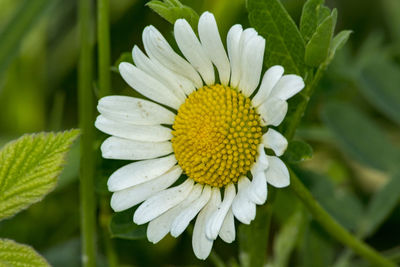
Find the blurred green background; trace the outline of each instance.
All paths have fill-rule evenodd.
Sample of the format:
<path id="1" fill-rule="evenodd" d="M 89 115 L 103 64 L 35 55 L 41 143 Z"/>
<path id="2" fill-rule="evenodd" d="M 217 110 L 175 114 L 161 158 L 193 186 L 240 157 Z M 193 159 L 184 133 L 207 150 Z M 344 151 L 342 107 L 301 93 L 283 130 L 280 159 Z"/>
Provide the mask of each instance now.
<path id="1" fill-rule="evenodd" d="M 312 98 L 296 137 L 311 144 L 314 151 L 313 158 L 295 166 L 303 181 L 321 203 L 341 224 L 393 260 L 400 264 L 400 131 L 400 0 L 333 0 L 326 3 L 329 7 L 338 9 L 339 13 L 337 30 L 350 29 L 354 31 L 345 47 L 339 51 Z M 77 127 L 77 61 L 79 53 L 77 22 L 77 1 L 45 0 L 0 0 L 0 146 L 25 133 L 43 131 L 55 131 Z M 79 202 L 78 194 L 79 146 L 77 142 L 69 155 L 68 163 L 55 190 L 41 202 L 12 218 L 0 223 L 0 237 L 12 238 L 18 242 L 32 245 L 55 266 L 80 266 Z M 281 263 L 290 266 L 361 266 L 367 266 L 364 261 L 352 255 L 324 232 L 302 208 L 295 196 L 286 188 L 277 194 L 270 241 L 288 239 L 295 251 Z M 106 253 L 109 245 L 114 246 L 120 265 L 128 266 L 208 266 L 216 263 L 213 259 L 203 262 L 195 259 L 191 247 L 191 237 L 187 230 L 178 240 L 168 237 L 155 246 L 144 239 L 133 241 L 117 238 L 107 241 L 111 212 L 108 205 L 109 197 L 105 185 L 107 178 L 120 162 L 102 161 L 99 154 L 99 170 L 96 176 L 96 188 L 98 203 L 98 234 L 97 238 L 99 266 L 107 266 Z M 153 24 L 172 42 L 172 26 L 145 6 L 146 1 L 132 0 L 113 0 L 110 4 L 112 62 L 118 62 L 122 53 L 130 51 L 135 43 L 142 47 L 141 33 L 145 25 Z M 244 0 L 189 0 L 182 2 L 200 13 L 206 10 L 213 12 L 219 24 L 221 36 L 225 36 L 231 24 L 239 23 L 248 26 Z M 214 249 L 228 266 L 238 263 L 238 241 L 230 245 L 217 241 Z M 113 217 L 113 223 L 124 222 L 112 230 L 114 236 L 134 237 L 135 231 L 129 235 L 132 210 Z M 122 81 L 117 72 L 112 73 L 112 94 L 132 95 L 133 91 Z M 298 23 L 304 1 L 284 0 L 284 4 L 294 19 Z M 298 219 L 295 233 L 285 233 L 283 226 L 299 212 L 302 219 Z M 274 257 L 278 257 L 279 248 L 270 245 L 269 253 Z M 99 133 L 96 142 L 98 147 L 105 136 Z M 93 83 L 93 92 L 97 92 L 97 84 Z"/>

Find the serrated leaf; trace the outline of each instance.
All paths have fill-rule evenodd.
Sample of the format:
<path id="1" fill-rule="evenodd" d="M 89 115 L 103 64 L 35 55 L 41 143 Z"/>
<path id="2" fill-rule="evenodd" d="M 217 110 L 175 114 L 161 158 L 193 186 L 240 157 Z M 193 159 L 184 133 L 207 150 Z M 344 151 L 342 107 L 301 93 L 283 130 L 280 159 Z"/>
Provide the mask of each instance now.
<path id="1" fill-rule="evenodd" d="M 32 204 L 39 201 L 48 193 L 53 190 L 57 182 L 57 178 L 62 170 L 66 153 L 79 133 L 78 129 L 59 133 L 42 133 L 25 135 L 18 139 L 7 144 L 0 152 L 0 220 L 9 217 Z"/>
<path id="2" fill-rule="evenodd" d="M 321 7 L 321 6 L 324 2 L 324 0 L 308 0 L 304 5 L 302 11 L 302 13 L 300 21 L 300 31 L 305 41 L 308 42 L 315 31 L 318 25 L 319 15 L 319 11 Z"/>
<path id="3" fill-rule="evenodd" d="M 328 54 L 333 34 L 334 26 L 334 13 L 325 19 L 317 28 L 315 32 L 312 36 L 309 42 L 307 43 L 305 53 L 305 63 L 309 65 L 314 67 L 318 67 L 328 56 Z"/>
<path id="4" fill-rule="evenodd" d="M 138 225 L 133 222 L 133 215 L 134 211 L 131 209 L 113 214 L 111 219 L 110 226 L 111 237 L 132 240 L 134 240 L 146 238 L 146 225 Z"/>
<path id="5" fill-rule="evenodd" d="M 163 1 L 153 0 L 145 4 L 148 6 L 155 12 L 172 24 L 178 19 L 183 18 L 187 20 L 191 24 L 192 28 L 196 29 L 198 23 L 199 17 L 197 13 L 191 8 L 182 4 L 177 0 L 165 0 Z"/>
<path id="6" fill-rule="evenodd" d="M 8 239 L 0 239 L 0 266 L 9 267 L 41 267 L 50 266 L 44 258 L 37 253 L 34 249 L 29 246 L 20 244 Z"/>
<path id="7" fill-rule="evenodd" d="M 400 152 L 388 139 L 378 126 L 365 115 L 354 107 L 344 103 L 334 102 L 326 105 L 323 109 L 322 114 L 322 118 L 326 126 L 332 131 L 342 150 L 348 153 L 350 157 L 368 166 L 385 171 L 390 170 L 393 168 L 398 168 L 398 163 L 400 160 Z"/>
<path id="8" fill-rule="evenodd" d="M 277 235 L 274 244 L 274 255 L 273 266 L 282 267 L 288 266 L 290 256 L 296 244 L 305 225 L 306 220 L 304 212 L 300 207 L 285 223 Z"/>
<path id="9" fill-rule="evenodd" d="M 285 72 L 288 73 L 298 74 L 304 77 L 305 71 L 304 61 L 305 45 L 303 39 L 296 25 L 279 0 L 248 0 L 248 8 L 250 25 L 256 29 L 260 35 L 261 35 L 266 39 L 266 43 L 264 61 L 265 66 L 268 67 L 275 65 L 281 65 L 285 68 Z"/>
<path id="10" fill-rule="evenodd" d="M 375 193 L 367 208 L 365 215 L 362 220 L 361 226 L 363 230 L 361 230 L 363 237 L 367 237 L 374 233 L 376 230 L 385 220 L 390 214 L 399 202 L 400 198 L 400 173 L 395 174 L 379 191 Z"/>
<path id="11" fill-rule="evenodd" d="M 336 51 L 342 48 L 348 40 L 352 31 L 350 30 L 344 30 L 340 32 L 332 39 L 331 45 L 329 51 L 329 55 L 327 60 L 327 64 L 328 63 L 334 58 Z"/>
<path id="12" fill-rule="evenodd" d="M 288 147 L 283 157 L 286 162 L 294 164 L 301 162 L 308 159 L 312 158 L 313 152 L 313 150 L 311 146 L 307 143 L 303 141 L 297 140 L 292 140 L 288 145 Z"/>
<path id="13" fill-rule="evenodd" d="M 400 124 L 400 92 L 399 88 L 400 82 L 400 68 L 395 64 L 389 61 L 382 59 L 378 60 L 370 61 L 361 72 L 360 79 L 360 90 L 372 105 L 382 112 L 398 124 Z"/>

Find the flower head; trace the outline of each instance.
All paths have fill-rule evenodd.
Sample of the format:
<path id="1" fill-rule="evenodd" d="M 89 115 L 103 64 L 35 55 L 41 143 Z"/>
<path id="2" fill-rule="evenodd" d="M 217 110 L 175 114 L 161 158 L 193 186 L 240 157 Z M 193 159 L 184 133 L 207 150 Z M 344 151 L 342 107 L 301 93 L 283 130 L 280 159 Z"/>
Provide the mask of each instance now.
<path id="1" fill-rule="evenodd" d="M 199 40 L 186 20 L 180 19 L 174 23 L 174 37 L 184 58 L 177 54 L 159 32 L 151 25 L 143 30 L 143 42 L 147 56 L 135 45 L 132 53 L 135 64 L 121 63 L 119 67 L 121 75 L 128 84 L 151 101 L 127 96 L 110 96 L 102 98 L 98 105 L 99 115 L 95 124 L 98 129 L 111 135 L 100 147 L 104 158 L 131 160 L 135 161 L 115 171 L 108 180 L 108 188 L 112 193 L 111 206 L 116 211 L 121 211 L 142 203 L 135 211 L 133 221 L 138 224 L 148 223 L 147 236 L 150 241 L 156 243 L 169 233 L 177 238 L 195 218 L 195 223 L 192 242 L 194 253 L 199 259 L 204 259 L 209 255 L 214 240 L 218 237 L 229 243 L 235 240 L 235 229 L 234 218 L 248 225 L 256 216 L 256 205 L 263 205 L 267 198 L 267 183 L 277 187 L 289 186 L 289 174 L 285 165 L 279 158 L 287 148 L 287 141 L 281 134 L 269 126 L 279 126 L 287 112 L 287 100 L 304 87 L 302 78 L 295 75 L 284 75 L 282 66 L 274 66 L 266 71 L 259 86 L 263 62 L 265 40 L 252 28 L 243 30 L 240 25 L 234 25 L 229 31 L 227 38 L 227 54 L 222 43 L 214 16 L 206 11 L 200 18 L 198 28 Z M 266 155 L 265 148 L 271 149 L 275 155 Z"/>

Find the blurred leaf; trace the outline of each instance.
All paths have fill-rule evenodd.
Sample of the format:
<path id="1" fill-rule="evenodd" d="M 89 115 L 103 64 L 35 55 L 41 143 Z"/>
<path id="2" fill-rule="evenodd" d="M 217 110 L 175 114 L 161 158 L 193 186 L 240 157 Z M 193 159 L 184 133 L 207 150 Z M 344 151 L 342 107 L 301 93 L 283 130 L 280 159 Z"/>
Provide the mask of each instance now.
<path id="1" fill-rule="evenodd" d="M 119 57 L 115 62 L 111 68 L 111 70 L 117 73 L 119 73 L 119 67 L 120 63 L 124 62 L 128 62 L 133 64 L 132 52 L 124 52 L 122 53 L 121 53 Z"/>
<path id="2" fill-rule="evenodd" d="M 336 102 L 332 102 L 327 104 L 323 109 L 322 114 L 322 118 L 328 128 L 332 131 L 341 147 L 351 157 L 368 166 L 382 170 L 389 170 L 392 168 L 398 168 L 398 163 L 400 159 L 400 154 L 398 149 L 391 144 L 385 135 L 377 125 L 362 113 L 354 107 L 348 104 Z"/>
<path id="3" fill-rule="evenodd" d="M 41 0 L 37 0 L 33 1 L 29 0 L 24 0 L 26 1 L 21 2 L 19 8 L 7 25 L 3 29 L 0 33 L 0 80 L 3 73 L 7 68 L 17 54 L 22 42 L 29 31 L 35 26 L 39 19 L 49 7 L 57 1 Z"/>
<path id="4" fill-rule="evenodd" d="M 363 237 L 366 237 L 374 233 L 379 226 L 381 225 L 394 209 L 399 202 L 400 198 L 400 173 L 396 173 L 377 193 L 375 193 L 367 208 L 366 213 L 362 220 L 361 224 L 362 228 L 361 232 Z"/>
<path id="5" fill-rule="evenodd" d="M 303 8 L 300 21 L 300 30 L 305 42 L 309 41 L 316 30 L 318 25 L 319 16 L 319 12 L 321 9 L 322 5 L 324 2 L 324 0 L 309 0 L 304 4 Z"/>
<path id="6" fill-rule="evenodd" d="M 111 237 L 115 238 L 119 238 L 133 240 L 141 239 L 146 238 L 146 225 L 138 225 L 133 222 L 133 212 L 134 214 L 133 208 L 125 211 L 116 213 L 113 214 L 111 219 L 110 226 Z"/>
<path id="7" fill-rule="evenodd" d="M 400 92 L 399 88 L 400 82 L 400 67 L 389 61 L 381 59 L 372 61 L 367 64 L 361 72 L 360 81 L 360 90 L 369 101 L 371 105 L 375 106 L 379 110 L 400 125 Z"/>
<path id="8" fill-rule="evenodd" d="M 61 189 L 75 181 L 78 180 L 79 173 L 80 167 L 80 141 L 78 138 L 77 142 L 74 142 L 71 147 L 66 156 L 66 163 L 60 175 L 58 184 L 56 190 L 57 190 Z"/>
<path id="9" fill-rule="evenodd" d="M 65 162 L 64 158 L 70 146 L 79 134 L 79 130 L 72 130 L 59 133 L 44 133 L 25 135 L 18 139 L 7 144 L 0 152 L 0 219 L 4 219 L 13 215 L 19 211 L 40 200 L 55 187 L 59 175 Z"/>
<path id="10" fill-rule="evenodd" d="M 43 257 L 38 254 L 34 249 L 29 246 L 25 245 L 19 244 L 11 240 L 5 239 L 0 239 L 0 266 L 9 267 L 27 267 L 50 266 Z"/>
<path id="11" fill-rule="evenodd" d="M 239 251 L 240 267 L 259 267 L 264 266 L 266 258 L 268 238 L 269 238 L 269 227 L 270 221 L 272 214 L 272 206 L 268 203 L 257 208 L 257 215 L 254 221 L 250 225 L 240 224 L 239 229 L 238 237 L 239 241 Z M 269 195 L 269 202 L 271 198 Z"/>
<path id="12" fill-rule="evenodd" d="M 197 28 L 199 17 L 197 13 L 191 8 L 180 3 L 179 0 L 166 0 L 160 1 L 156 0 L 152 0 L 146 4 L 148 6 L 155 12 L 172 24 L 178 19 L 183 18 L 187 20 L 191 25 L 193 29 Z"/>
<path id="13" fill-rule="evenodd" d="M 298 140 L 294 140 L 290 142 L 289 141 L 288 147 L 283 157 L 286 162 L 294 164 L 301 162 L 308 159 L 311 159 L 313 154 L 313 150 L 311 146 L 307 143 L 303 141 Z"/>
<path id="14" fill-rule="evenodd" d="M 342 48 L 348 40 L 350 35 L 353 32 L 350 30 L 344 30 L 340 32 L 333 38 L 333 39 L 330 47 L 328 59 L 327 61 L 328 63 L 334 58 L 336 51 Z"/>
<path id="15" fill-rule="evenodd" d="M 260 35 L 266 39 L 266 45 L 265 49 L 267 52 L 264 56 L 264 64 L 268 67 L 275 65 L 281 65 L 285 68 L 285 72 L 289 73 L 298 74 L 304 76 L 305 71 L 304 60 L 305 47 L 303 39 L 296 25 L 279 0 L 248 0 L 248 8 L 250 25 L 256 29 Z"/>
<path id="16" fill-rule="evenodd" d="M 81 240 L 78 238 L 73 238 L 75 239 L 68 240 L 46 250 L 43 255 L 48 261 L 52 266 L 60 266 L 58 267 L 66 266 L 64 267 L 71 266 L 80 266 Z"/>
<path id="17" fill-rule="evenodd" d="M 305 53 L 305 60 L 306 64 L 311 65 L 309 66 L 317 67 L 327 58 L 330 45 L 333 34 L 334 27 L 335 13 L 335 9 L 331 15 L 326 18 L 317 28 L 315 32 L 312 36 L 309 42 L 307 43 Z"/>
<path id="18" fill-rule="evenodd" d="M 300 207 L 286 222 L 281 229 L 279 233 L 278 233 L 274 242 L 274 255 L 273 266 L 280 267 L 288 266 L 291 254 L 297 242 L 306 222 L 305 217 L 304 211 Z"/>
<path id="19" fill-rule="evenodd" d="M 331 15 L 331 11 L 328 7 L 321 5 L 318 11 L 318 24 L 319 24 L 323 21 L 330 15 Z"/>

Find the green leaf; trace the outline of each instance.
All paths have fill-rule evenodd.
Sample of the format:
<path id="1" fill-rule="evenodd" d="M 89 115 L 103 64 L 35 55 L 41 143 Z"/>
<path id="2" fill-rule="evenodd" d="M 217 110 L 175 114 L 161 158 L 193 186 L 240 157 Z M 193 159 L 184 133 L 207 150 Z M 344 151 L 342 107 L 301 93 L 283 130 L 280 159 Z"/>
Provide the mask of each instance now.
<path id="1" fill-rule="evenodd" d="M 324 3 L 324 0 L 309 0 L 304 4 L 300 21 L 300 31 L 305 41 L 308 42 L 311 38 L 315 31 L 318 25 L 319 16 L 319 12 L 323 3 Z M 328 16 L 330 13 L 329 11 Z"/>
<path id="2" fill-rule="evenodd" d="M 341 148 L 348 153 L 350 157 L 368 166 L 385 171 L 398 168 L 398 163 L 400 160 L 400 152 L 388 139 L 378 126 L 365 115 L 351 105 L 343 103 L 334 102 L 326 105 L 322 112 L 322 118 L 326 125 L 332 132 L 335 136 Z"/>
<path id="3" fill-rule="evenodd" d="M 327 60 L 327 64 L 328 63 L 334 58 L 336 51 L 342 48 L 348 40 L 352 31 L 350 30 L 344 30 L 340 32 L 333 38 L 329 51 L 329 55 Z"/>
<path id="4" fill-rule="evenodd" d="M 8 67 L 17 54 L 22 43 L 24 38 L 31 29 L 35 26 L 39 19 L 44 13 L 52 5 L 58 1 L 41 0 L 37 0 L 33 1 L 29 0 L 21 1 L 19 8 L 7 25 L 5 25 L 0 33 L 0 80 L 3 73 Z"/>
<path id="5" fill-rule="evenodd" d="M 57 178 L 62 170 L 66 153 L 73 142 L 79 134 L 79 130 L 72 130 L 59 133 L 42 133 L 25 135 L 18 139 L 7 144 L 0 152 L 0 220 L 9 217 L 32 204 L 39 201 L 56 186 Z"/>
<path id="6" fill-rule="evenodd" d="M 380 225 L 381 225 L 394 209 L 399 202 L 400 198 L 400 173 L 396 173 L 379 191 L 375 193 L 367 208 L 366 213 L 362 220 L 361 226 L 363 230 L 361 230 L 363 237 L 367 237 L 374 233 Z"/>
<path id="7" fill-rule="evenodd" d="M 331 14 L 331 10 L 328 7 L 324 6 L 320 6 L 320 8 L 318 10 L 318 24 L 319 24 L 323 21 Z"/>
<path id="8" fill-rule="evenodd" d="M 369 101 L 375 107 L 394 121 L 400 125 L 400 92 L 399 88 L 400 82 L 400 70 L 399 66 L 387 60 L 382 59 L 378 60 L 370 61 L 361 72 L 360 79 L 360 90 Z"/>
<path id="9" fill-rule="evenodd" d="M 274 256 L 273 265 L 281 267 L 288 266 L 290 256 L 298 240 L 305 225 L 306 221 L 305 215 L 303 209 L 299 208 L 286 222 L 283 226 L 279 233 L 278 233 L 274 242 Z"/>
<path id="10" fill-rule="evenodd" d="M 43 257 L 38 254 L 34 249 L 29 246 L 20 244 L 8 239 L 0 239 L 0 266 L 9 267 L 39 267 L 50 266 Z"/>
<path id="11" fill-rule="evenodd" d="M 288 145 L 288 147 L 283 157 L 286 162 L 294 164 L 301 162 L 308 159 L 311 159 L 313 154 L 313 150 L 311 146 L 307 143 L 303 141 L 297 140 L 292 140 Z"/>
<path id="12" fill-rule="evenodd" d="M 273 65 L 281 65 L 285 68 L 285 72 L 290 73 L 298 74 L 304 77 L 305 71 L 304 61 L 305 45 L 302 37 L 296 25 L 279 0 L 248 0 L 248 8 L 250 25 L 256 29 L 260 35 L 261 35 L 266 39 L 266 43 L 264 59 L 264 63 L 267 68 Z"/>
<path id="13" fill-rule="evenodd" d="M 334 12 L 332 12 L 332 15 L 328 16 L 317 28 L 315 32 L 306 46 L 305 55 L 305 60 L 306 64 L 314 67 L 318 67 L 328 56 L 330 46 L 334 28 Z"/>
<path id="14" fill-rule="evenodd" d="M 111 237 L 118 238 L 133 240 L 141 239 L 146 238 L 146 225 L 136 225 L 133 221 L 133 212 L 134 214 L 133 208 L 125 211 L 116 213 L 112 215 L 110 226 Z"/>
<path id="15" fill-rule="evenodd" d="M 191 8 L 182 4 L 177 0 L 165 0 L 163 1 L 153 0 L 145 4 L 148 6 L 155 12 L 166 20 L 172 24 L 179 18 L 183 18 L 187 20 L 191 25 L 193 29 L 197 28 L 199 17 L 197 13 Z"/>

